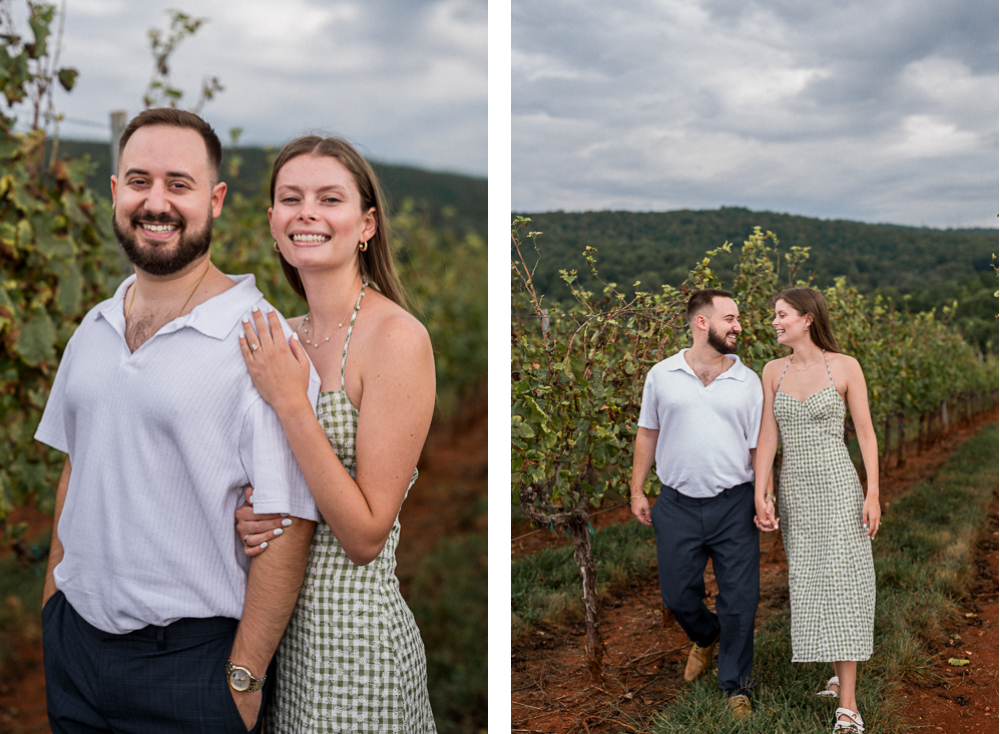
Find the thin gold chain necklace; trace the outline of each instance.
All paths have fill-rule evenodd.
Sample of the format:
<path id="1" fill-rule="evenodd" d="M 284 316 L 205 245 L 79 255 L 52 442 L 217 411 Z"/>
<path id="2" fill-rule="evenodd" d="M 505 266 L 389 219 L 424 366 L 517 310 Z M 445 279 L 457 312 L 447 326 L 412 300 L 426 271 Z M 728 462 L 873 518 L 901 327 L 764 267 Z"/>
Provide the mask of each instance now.
<path id="1" fill-rule="evenodd" d="M 796 366 L 795 369 L 800 372 L 808 370 L 812 366 L 819 363 L 825 355 L 825 350 L 822 350 L 822 354 L 820 358 L 819 358 L 813 362 L 809 363 L 804 367 L 800 369 L 800 368 Z M 791 362 L 794 367 L 794 354 L 790 358 Z"/>
<path id="2" fill-rule="evenodd" d="M 173 318 L 176 319 L 181 315 L 197 290 L 203 282 L 211 268 L 211 262 L 208 267 L 199 280 L 187 298 L 179 311 Z M 137 280 L 133 285 L 133 291 L 125 312 L 125 322 L 127 327 L 129 315 L 135 296 L 137 289 Z"/>
<path id="3" fill-rule="evenodd" d="M 328 336 L 323 339 L 323 341 L 304 339 L 305 343 L 311 347 L 315 348 L 330 341 L 330 338 L 338 333 L 345 321 L 350 319 L 364 295 L 368 282 L 364 280 L 356 303 L 347 317 L 339 322 L 336 329 Z M 299 324 L 299 328 L 301 328 L 310 322 L 311 310 Z M 310 329 L 304 328 L 302 333 L 308 334 Z M 299 331 L 297 327 L 296 333 Z"/>

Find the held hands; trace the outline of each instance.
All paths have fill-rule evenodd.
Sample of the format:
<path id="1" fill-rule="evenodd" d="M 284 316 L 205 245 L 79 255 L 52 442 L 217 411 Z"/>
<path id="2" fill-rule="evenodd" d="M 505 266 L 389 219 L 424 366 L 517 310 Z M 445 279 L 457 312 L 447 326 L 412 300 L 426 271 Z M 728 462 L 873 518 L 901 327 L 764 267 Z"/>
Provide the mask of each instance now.
<path id="1" fill-rule="evenodd" d="M 775 513 L 774 502 L 769 498 L 755 498 L 756 514 L 754 518 L 754 522 L 758 529 L 764 532 L 772 532 L 778 529 L 779 519 L 775 517 Z"/>
<path id="2" fill-rule="evenodd" d="M 881 510 L 877 491 L 873 492 L 870 489 L 864 501 L 862 514 L 863 526 L 866 535 L 870 538 L 874 538 L 880 526 L 881 514 Z"/>
<path id="3" fill-rule="evenodd" d="M 290 526 L 293 522 L 291 518 L 278 514 L 255 514 L 252 505 L 253 487 L 247 486 L 244 491 L 246 503 L 238 508 L 235 514 L 236 520 L 236 530 L 243 544 L 245 556 L 252 558 L 264 552 L 268 546 L 269 542 L 284 533 L 283 528 Z"/>
<path id="4" fill-rule="evenodd" d="M 246 316 L 243 321 L 244 332 L 239 335 L 240 347 L 250 375 L 255 386 L 265 401 L 278 411 L 281 407 L 306 395 L 309 382 L 310 364 L 303 347 L 294 333 L 286 343 L 277 313 L 272 310 L 266 316 L 255 306 L 252 310 L 253 325 Z"/>
<path id="5" fill-rule="evenodd" d="M 633 496 L 631 500 L 631 511 L 638 521 L 647 526 L 652 527 L 650 506 L 647 497 L 644 495 Z"/>

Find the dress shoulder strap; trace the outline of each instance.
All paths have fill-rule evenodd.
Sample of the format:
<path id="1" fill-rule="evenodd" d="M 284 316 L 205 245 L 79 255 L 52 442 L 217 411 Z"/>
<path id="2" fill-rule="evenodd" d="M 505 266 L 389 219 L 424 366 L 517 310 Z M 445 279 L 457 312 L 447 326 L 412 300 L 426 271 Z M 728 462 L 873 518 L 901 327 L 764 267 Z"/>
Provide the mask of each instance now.
<path id="1" fill-rule="evenodd" d="M 826 367 L 831 384 L 831 386 L 835 386 L 835 385 L 830 368 L 829 364 L 826 350 L 824 348 L 823 352 L 824 358 L 826 365 Z"/>
<path id="2" fill-rule="evenodd" d="M 781 374 L 776 390 L 780 390 L 781 385 L 783 381 L 784 376 L 792 362 L 792 357 L 790 356 L 786 364 L 785 368 Z"/>
<path id="3" fill-rule="evenodd" d="M 345 371 L 348 348 L 356 318 L 368 283 L 367 279 L 363 279 L 362 287 L 353 310 L 345 340 L 342 358 L 341 371 L 341 390 L 345 391 Z"/>

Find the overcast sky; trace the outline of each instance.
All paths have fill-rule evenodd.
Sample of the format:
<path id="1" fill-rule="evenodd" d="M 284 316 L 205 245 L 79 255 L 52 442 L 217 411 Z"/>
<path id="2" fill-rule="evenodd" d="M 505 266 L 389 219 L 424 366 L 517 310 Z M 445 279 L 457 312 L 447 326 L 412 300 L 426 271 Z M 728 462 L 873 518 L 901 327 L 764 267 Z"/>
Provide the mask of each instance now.
<path id="1" fill-rule="evenodd" d="M 626 209 L 659 211 L 737 206 L 818 217 L 941 227 L 998 226 L 998 6 L 996 0 L 828 0 L 619 0 L 613 3 L 512 0 L 512 207 L 517 211 Z"/>
<path id="2" fill-rule="evenodd" d="M 226 90 L 203 108 L 203 114 L 227 142 L 230 127 L 244 127 L 242 143 L 279 145 L 300 134 L 318 129 L 345 136 L 380 161 L 485 176 L 487 167 L 487 0 L 238 0 L 67 0 L 61 65 L 76 67 L 81 73 L 75 90 L 57 95 L 56 106 L 67 118 L 60 128 L 62 137 L 110 140 L 109 111 L 124 108 L 131 116 L 142 110 L 142 99 L 154 67 L 146 33 L 151 27 L 168 28 L 170 7 L 209 21 L 194 35 L 181 43 L 171 70 L 173 84 L 188 92 L 181 106 L 194 107 L 203 76 L 217 76 Z"/>

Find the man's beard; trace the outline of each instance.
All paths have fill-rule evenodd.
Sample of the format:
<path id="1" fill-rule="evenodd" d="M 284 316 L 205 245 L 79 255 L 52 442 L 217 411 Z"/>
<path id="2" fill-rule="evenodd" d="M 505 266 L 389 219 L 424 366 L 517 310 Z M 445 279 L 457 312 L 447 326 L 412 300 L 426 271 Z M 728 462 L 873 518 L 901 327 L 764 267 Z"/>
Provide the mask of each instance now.
<path id="1" fill-rule="evenodd" d="M 134 216 L 131 221 L 132 230 L 127 230 L 120 226 L 115 212 L 112 219 L 114 233 L 131 262 L 139 269 L 151 275 L 159 276 L 172 274 L 180 271 L 196 259 L 209 251 L 212 235 L 212 218 L 210 213 L 203 231 L 188 233 L 185 220 L 167 214 Z M 168 224 L 177 224 L 180 229 L 178 244 L 170 251 L 161 252 L 161 246 L 140 245 L 136 234 L 140 221 L 145 223 Z"/>
<path id="2" fill-rule="evenodd" d="M 715 349 L 719 354 L 734 354 L 737 350 L 737 343 L 730 344 L 725 340 L 728 333 L 721 335 L 710 327 L 708 333 L 708 345 Z"/>

